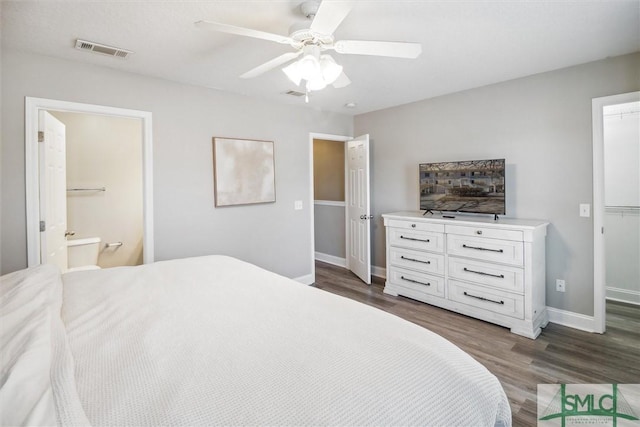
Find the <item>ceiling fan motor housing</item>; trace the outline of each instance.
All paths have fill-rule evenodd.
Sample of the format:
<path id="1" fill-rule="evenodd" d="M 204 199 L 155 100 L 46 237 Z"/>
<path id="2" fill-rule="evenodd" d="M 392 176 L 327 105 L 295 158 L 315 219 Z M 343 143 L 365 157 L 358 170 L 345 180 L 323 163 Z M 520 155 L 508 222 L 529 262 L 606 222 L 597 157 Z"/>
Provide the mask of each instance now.
<path id="1" fill-rule="evenodd" d="M 309 0 L 300 4 L 300 10 L 305 17 L 311 20 L 314 18 L 319 8 L 320 3 L 318 1 L 314 0 Z"/>
<path id="2" fill-rule="evenodd" d="M 312 30 L 308 27 L 310 26 L 308 21 L 299 21 L 290 26 L 289 33 L 289 37 L 296 42 L 295 48 L 299 48 L 306 45 L 326 45 L 331 46 L 334 42 L 334 38 L 332 35 L 322 34 Z"/>

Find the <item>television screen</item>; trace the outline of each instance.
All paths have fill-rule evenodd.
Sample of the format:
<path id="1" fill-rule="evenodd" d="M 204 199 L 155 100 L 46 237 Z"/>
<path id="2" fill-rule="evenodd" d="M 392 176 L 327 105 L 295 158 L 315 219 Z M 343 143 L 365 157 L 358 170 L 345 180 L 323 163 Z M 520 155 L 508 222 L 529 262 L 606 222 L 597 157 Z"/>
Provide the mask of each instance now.
<path id="1" fill-rule="evenodd" d="M 494 159 L 490 160 L 478 160 L 419 164 L 420 210 L 493 214 L 505 214 L 505 159 Z"/>

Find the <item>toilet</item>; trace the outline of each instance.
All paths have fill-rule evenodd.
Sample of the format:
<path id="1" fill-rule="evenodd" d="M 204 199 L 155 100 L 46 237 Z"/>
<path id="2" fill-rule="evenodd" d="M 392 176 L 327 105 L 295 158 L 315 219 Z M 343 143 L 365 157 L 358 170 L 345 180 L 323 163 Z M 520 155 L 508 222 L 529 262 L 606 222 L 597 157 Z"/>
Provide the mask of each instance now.
<path id="1" fill-rule="evenodd" d="M 98 237 L 89 237 L 91 238 L 86 238 L 67 240 L 68 267 L 67 272 L 78 271 L 101 269 L 98 265 L 97 266 L 101 239 Z"/>

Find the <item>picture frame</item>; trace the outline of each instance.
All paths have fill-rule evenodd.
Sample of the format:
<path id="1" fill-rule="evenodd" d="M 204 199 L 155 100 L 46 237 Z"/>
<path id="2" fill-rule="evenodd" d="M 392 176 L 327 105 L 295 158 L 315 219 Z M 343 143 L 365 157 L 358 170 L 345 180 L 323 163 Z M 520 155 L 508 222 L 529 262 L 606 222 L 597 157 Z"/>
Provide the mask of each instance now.
<path id="1" fill-rule="evenodd" d="M 233 206 L 275 202 L 275 176 L 274 141 L 219 137 L 213 137 L 214 195 L 215 207 Z"/>

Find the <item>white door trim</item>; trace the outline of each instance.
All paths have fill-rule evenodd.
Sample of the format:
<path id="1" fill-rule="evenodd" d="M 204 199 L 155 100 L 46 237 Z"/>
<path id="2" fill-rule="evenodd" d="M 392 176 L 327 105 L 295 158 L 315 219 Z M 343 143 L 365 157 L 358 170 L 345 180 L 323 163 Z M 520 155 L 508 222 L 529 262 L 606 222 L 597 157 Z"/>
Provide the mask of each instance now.
<path id="1" fill-rule="evenodd" d="M 603 234 L 605 211 L 604 186 L 604 135 L 603 110 L 605 106 L 632 102 L 640 100 L 640 92 L 631 92 L 622 94 L 602 97 L 592 99 L 593 148 L 593 195 L 594 271 L 594 332 L 604 333 L 606 326 L 606 290 L 605 281 L 606 271 L 605 248 L 605 239 Z"/>
<path id="2" fill-rule="evenodd" d="M 315 283 L 315 228 L 314 207 L 315 203 L 314 194 L 314 167 L 313 163 L 314 159 L 313 152 L 313 143 L 314 139 L 319 139 L 344 142 L 351 140 L 354 137 L 348 136 L 309 132 L 309 160 L 310 196 L 309 200 L 310 222 L 310 267 L 312 283 Z M 348 220 L 345 215 L 345 233 L 347 237 L 349 235 Z M 345 202 L 348 202 L 347 197 L 347 181 L 345 178 Z M 345 174 L 346 172 L 346 160 L 345 162 Z M 347 255 L 350 248 L 347 247 Z M 347 269 L 348 267 L 348 258 L 347 260 Z M 348 246 L 348 238 L 346 240 Z"/>
<path id="3" fill-rule="evenodd" d="M 25 158 L 27 242 L 27 260 L 29 268 L 40 264 L 39 199 L 39 179 L 37 134 L 38 136 L 38 111 L 47 110 L 93 114 L 142 119 L 143 171 L 143 263 L 150 263 L 154 261 L 153 213 L 152 129 L 152 113 L 144 111 L 48 99 L 29 97 L 25 97 Z"/>

